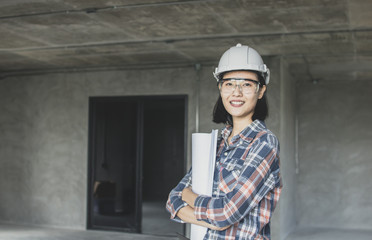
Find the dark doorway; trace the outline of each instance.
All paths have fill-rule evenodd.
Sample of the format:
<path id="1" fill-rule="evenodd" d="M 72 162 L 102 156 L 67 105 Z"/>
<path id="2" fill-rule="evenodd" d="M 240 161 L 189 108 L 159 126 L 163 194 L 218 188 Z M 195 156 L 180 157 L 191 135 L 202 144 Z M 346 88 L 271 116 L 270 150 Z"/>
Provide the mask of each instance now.
<path id="1" fill-rule="evenodd" d="M 182 224 L 169 221 L 169 215 L 165 209 L 165 205 L 169 192 L 180 180 L 184 174 L 185 144 L 185 102 L 178 100 L 160 99 L 156 101 L 147 102 L 144 106 L 144 119 L 143 123 L 144 129 L 143 173 L 142 206 L 143 211 L 142 226 L 142 232 L 148 234 L 166 235 L 166 233 L 183 233 Z"/>
<path id="2" fill-rule="evenodd" d="M 186 110 L 187 96 L 148 96 L 144 97 L 90 97 L 89 141 L 88 229 L 107 229 L 159 235 L 173 235 L 184 232 L 182 224 L 173 223 L 169 219 L 169 215 L 165 210 L 165 203 L 170 189 L 174 187 L 183 175 L 185 171 L 186 127 Z"/>

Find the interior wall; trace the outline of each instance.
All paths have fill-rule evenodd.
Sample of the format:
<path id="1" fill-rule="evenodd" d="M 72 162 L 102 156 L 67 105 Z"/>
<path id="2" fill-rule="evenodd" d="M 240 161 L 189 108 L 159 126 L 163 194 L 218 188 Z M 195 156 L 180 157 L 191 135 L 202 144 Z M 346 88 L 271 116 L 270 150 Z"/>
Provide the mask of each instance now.
<path id="1" fill-rule="evenodd" d="M 280 65 L 281 72 L 280 97 L 280 162 L 283 186 L 281 197 L 279 204 L 280 222 L 280 240 L 285 239 L 296 227 L 296 215 L 294 205 L 296 193 L 296 124 L 296 82 L 289 72 L 289 67 L 285 59 L 281 58 Z"/>
<path id="2" fill-rule="evenodd" d="M 195 131 L 194 110 L 194 86 L 195 72 L 193 68 L 178 68 L 176 69 L 165 69 L 99 72 L 51 74 L 32 76 L 10 77 L 0 81 L 0 158 L 2 165 L 0 169 L 0 221 L 15 223 L 63 227 L 70 228 L 85 229 L 86 223 L 87 160 L 88 118 L 88 96 L 168 95 L 185 94 L 189 96 L 188 115 L 188 135 Z"/>
<path id="3" fill-rule="evenodd" d="M 372 230 L 372 186 L 371 182 L 372 162 L 371 148 L 372 144 L 372 113 L 371 109 L 372 103 L 372 81 L 358 81 L 338 80 L 336 81 L 321 81 L 317 84 L 307 83 L 301 83 L 298 87 L 298 95 L 299 107 L 298 111 L 299 123 L 299 168 L 297 195 L 297 218 L 300 226 L 308 227 L 356 229 Z"/>
<path id="4" fill-rule="evenodd" d="M 87 151 L 87 122 L 88 106 L 83 78 L 70 79 L 64 75 L 47 75 L 43 76 L 12 78 L 0 80 L 0 158 L 2 166 L 0 170 L 0 220 L 3 221 L 24 224 L 34 224 L 82 228 L 86 220 L 85 206 Z"/>

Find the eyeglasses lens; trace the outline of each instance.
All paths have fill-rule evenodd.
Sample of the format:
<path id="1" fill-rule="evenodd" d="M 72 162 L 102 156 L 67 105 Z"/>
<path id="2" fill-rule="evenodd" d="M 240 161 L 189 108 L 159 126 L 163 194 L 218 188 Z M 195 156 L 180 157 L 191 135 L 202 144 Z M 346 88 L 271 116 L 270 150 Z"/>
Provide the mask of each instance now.
<path id="1" fill-rule="evenodd" d="M 221 87 L 221 91 L 227 94 L 229 94 L 235 91 L 238 86 L 239 90 L 245 94 L 251 94 L 256 92 L 257 90 L 257 85 L 258 85 L 256 81 L 240 80 L 224 80 L 222 83 Z"/>

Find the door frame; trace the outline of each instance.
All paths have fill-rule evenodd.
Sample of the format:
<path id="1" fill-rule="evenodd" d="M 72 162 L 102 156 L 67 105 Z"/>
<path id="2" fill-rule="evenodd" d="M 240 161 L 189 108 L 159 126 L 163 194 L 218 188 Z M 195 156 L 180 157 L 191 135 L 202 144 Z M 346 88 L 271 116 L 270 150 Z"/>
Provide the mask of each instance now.
<path id="1" fill-rule="evenodd" d="M 92 216 L 93 199 L 94 173 L 94 165 L 95 161 L 94 156 L 94 141 L 96 133 L 94 127 L 96 123 L 94 121 L 94 102 L 106 102 L 129 101 L 134 102 L 138 104 L 137 119 L 138 117 L 137 134 L 137 144 L 136 179 L 136 202 L 135 219 L 136 224 L 141 232 L 142 212 L 142 186 L 143 140 L 143 106 L 146 101 L 157 100 L 165 100 L 180 99 L 184 100 L 184 141 L 183 172 L 187 172 L 187 156 L 188 122 L 188 96 L 184 94 L 178 95 L 154 95 L 132 96 L 89 96 L 88 143 L 88 147 L 87 190 L 87 221 L 86 228 L 89 229 L 130 232 L 128 229 L 115 227 L 101 226 L 97 226 L 93 224 L 93 214 Z M 185 226 L 184 231 L 185 233 Z"/>

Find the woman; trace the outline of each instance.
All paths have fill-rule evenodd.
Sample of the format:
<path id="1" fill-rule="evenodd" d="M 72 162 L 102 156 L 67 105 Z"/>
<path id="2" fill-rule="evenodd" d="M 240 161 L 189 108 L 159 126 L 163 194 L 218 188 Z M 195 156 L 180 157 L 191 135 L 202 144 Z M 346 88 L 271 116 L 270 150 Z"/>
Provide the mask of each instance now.
<path id="1" fill-rule="evenodd" d="M 208 229 L 204 239 L 270 239 L 270 220 L 280 195 L 282 187 L 279 169 L 279 142 L 275 135 L 266 128 L 264 121 L 268 114 L 268 110 L 266 98 L 266 86 L 269 82 L 270 73 L 259 54 L 250 47 L 239 44 L 225 52 L 220 60 L 219 65 L 214 74 L 217 80 L 220 94 L 213 112 L 213 121 L 217 123 L 225 123 L 226 125 L 222 131 L 218 143 L 212 196 L 197 195 L 191 189 L 191 169 L 176 187 L 171 191 L 167 204 L 167 209 L 171 214 L 171 219 L 180 222 L 186 222 L 207 227 Z"/>

